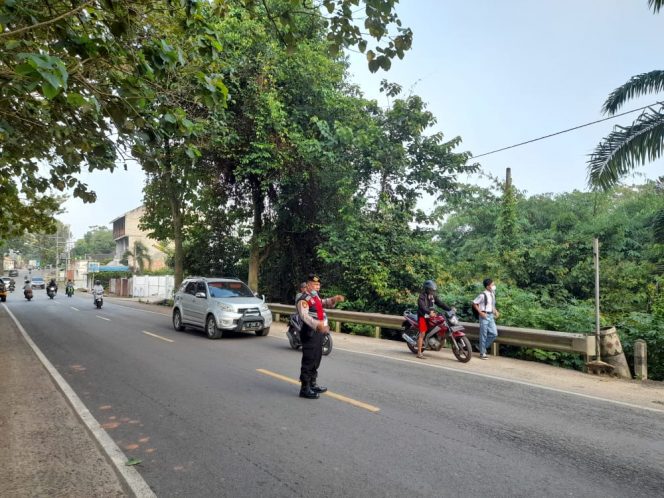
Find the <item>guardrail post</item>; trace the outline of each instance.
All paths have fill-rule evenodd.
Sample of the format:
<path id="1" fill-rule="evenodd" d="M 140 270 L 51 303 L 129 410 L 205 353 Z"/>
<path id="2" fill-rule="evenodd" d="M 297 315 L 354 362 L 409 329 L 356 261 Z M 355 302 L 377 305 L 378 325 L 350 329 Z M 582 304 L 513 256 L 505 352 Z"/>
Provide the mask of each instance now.
<path id="1" fill-rule="evenodd" d="M 340 333 L 341 331 L 341 322 L 339 321 L 335 321 L 335 331 L 336 333 Z"/>
<path id="2" fill-rule="evenodd" d="M 639 339 L 634 342 L 634 363 L 635 377 L 640 380 L 647 380 L 647 345 L 646 341 L 642 339 Z"/>
<path id="3" fill-rule="evenodd" d="M 275 313 L 275 317 L 274 321 L 276 322 L 280 322 L 280 313 Z"/>
<path id="4" fill-rule="evenodd" d="M 375 338 L 380 339 L 381 335 L 381 328 L 380 326 L 376 326 L 375 329 Z"/>
<path id="5" fill-rule="evenodd" d="M 494 341 L 491 346 L 491 355 L 495 356 L 499 356 L 499 345 L 498 343 Z"/>

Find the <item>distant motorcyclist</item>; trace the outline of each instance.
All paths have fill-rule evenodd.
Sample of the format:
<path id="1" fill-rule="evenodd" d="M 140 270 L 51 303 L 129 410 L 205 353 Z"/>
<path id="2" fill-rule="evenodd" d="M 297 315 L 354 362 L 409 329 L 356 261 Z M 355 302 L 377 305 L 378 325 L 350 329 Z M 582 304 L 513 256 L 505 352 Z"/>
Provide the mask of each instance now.
<path id="1" fill-rule="evenodd" d="M 450 307 L 440 300 L 436 293 L 437 289 L 436 283 L 432 280 L 426 280 L 423 285 L 423 292 L 419 295 L 418 302 L 418 317 L 419 333 L 417 346 L 418 346 L 417 358 L 424 358 L 422 352 L 423 340 L 424 336 L 428 330 L 428 324 L 427 319 L 432 316 L 435 312 L 434 304 L 449 312 L 452 308 Z"/>
<path id="2" fill-rule="evenodd" d="M 104 289 L 102 285 L 101 284 L 100 280 L 95 280 L 95 283 L 92 289 L 93 301 L 94 303 L 95 299 L 95 296 L 99 294 L 103 295 Z"/>
<path id="3" fill-rule="evenodd" d="M 48 285 L 47 284 L 47 288 L 52 287 L 54 288 L 56 294 L 57 294 L 58 288 L 57 282 L 56 282 L 55 278 L 51 278 Z"/>
<path id="4" fill-rule="evenodd" d="M 74 291 L 74 285 L 70 278 L 67 282 L 66 287 L 66 294 L 69 296 L 73 295 Z"/>

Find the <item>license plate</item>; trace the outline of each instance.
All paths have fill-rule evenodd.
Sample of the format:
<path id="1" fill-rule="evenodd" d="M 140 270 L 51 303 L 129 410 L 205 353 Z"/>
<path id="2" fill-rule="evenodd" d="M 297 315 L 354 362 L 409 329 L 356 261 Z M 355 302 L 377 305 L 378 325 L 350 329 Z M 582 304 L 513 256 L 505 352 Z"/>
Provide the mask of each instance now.
<path id="1" fill-rule="evenodd" d="M 261 327 L 262 323 L 260 322 L 245 322 L 243 328 L 246 329 L 257 329 Z"/>

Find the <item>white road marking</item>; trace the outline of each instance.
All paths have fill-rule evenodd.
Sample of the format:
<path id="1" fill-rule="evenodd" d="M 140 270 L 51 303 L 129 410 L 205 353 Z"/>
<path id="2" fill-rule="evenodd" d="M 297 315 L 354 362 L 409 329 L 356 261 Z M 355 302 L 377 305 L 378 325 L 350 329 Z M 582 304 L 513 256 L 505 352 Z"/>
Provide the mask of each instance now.
<path id="1" fill-rule="evenodd" d="M 113 304 L 115 306 L 120 307 L 131 310 L 136 311 L 147 313 L 156 314 L 164 316 L 169 316 L 170 313 L 165 313 L 150 311 L 123 305 L 117 304 L 109 300 L 108 302 Z"/>
<path id="2" fill-rule="evenodd" d="M 119 473 L 125 480 L 127 484 L 137 497 L 156 498 L 156 496 L 135 468 L 124 464 L 128 459 L 108 434 L 94 417 L 69 385 L 31 339 L 23 327 L 7 306 L 3 304 L 7 312 L 14 322 L 28 344 L 32 349 L 71 404 L 97 441 L 107 454 Z"/>
<path id="3" fill-rule="evenodd" d="M 97 315 L 95 315 L 96 317 L 107 321 L 111 321 L 110 319 Z"/>
<path id="4" fill-rule="evenodd" d="M 79 309 L 72 306 L 70 306 L 71 309 L 76 311 L 80 311 Z"/>
<path id="5" fill-rule="evenodd" d="M 513 379 L 475 372 L 457 369 L 413 360 L 392 357 L 382 354 L 356 351 L 337 347 L 335 345 L 334 349 L 351 353 L 382 358 L 397 361 L 404 362 L 419 366 L 439 369 L 474 376 L 516 384 L 549 391 L 564 394 L 610 403 L 622 406 L 650 411 L 664 414 L 664 410 L 600 397 L 566 390 Z"/>
<path id="6" fill-rule="evenodd" d="M 168 342 L 172 343 L 175 342 L 175 341 L 158 335 L 147 331 L 142 331 L 142 333 L 162 340 Z"/>

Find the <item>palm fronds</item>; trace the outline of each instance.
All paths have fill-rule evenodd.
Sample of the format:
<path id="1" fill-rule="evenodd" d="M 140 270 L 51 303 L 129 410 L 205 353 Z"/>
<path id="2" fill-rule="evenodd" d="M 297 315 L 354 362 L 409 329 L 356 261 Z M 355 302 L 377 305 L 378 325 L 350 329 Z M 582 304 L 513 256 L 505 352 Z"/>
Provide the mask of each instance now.
<path id="1" fill-rule="evenodd" d="M 614 90 L 609 96 L 603 105 L 602 110 L 603 113 L 611 115 L 615 114 L 624 103 L 629 100 L 650 93 L 656 93 L 664 91 L 664 71 L 660 70 L 655 70 L 649 72 L 634 76 L 626 83 Z M 664 0 L 660 0 L 660 3 L 664 3 Z"/>
<path id="2" fill-rule="evenodd" d="M 664 6 L 664 0 L 649 0 L 648 3 L 649 8 L 653 9 L 653 13 L 658 13 L 660 9 Z"/>
<path id="3" fill-rule="evenodd" d="M 606 190 L 617 184 L 620 177 L 634 169 L 639 165 L 660 158 L 664 149 L 664 106 L 658 110 L 651 108 L 646 109 L 632 125 L 625 127 L 618 126 L 598 145 L 588 161 L 588 182 L 590 186 Z"/>

